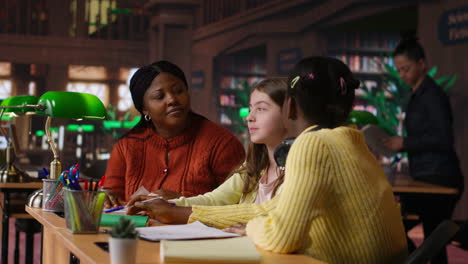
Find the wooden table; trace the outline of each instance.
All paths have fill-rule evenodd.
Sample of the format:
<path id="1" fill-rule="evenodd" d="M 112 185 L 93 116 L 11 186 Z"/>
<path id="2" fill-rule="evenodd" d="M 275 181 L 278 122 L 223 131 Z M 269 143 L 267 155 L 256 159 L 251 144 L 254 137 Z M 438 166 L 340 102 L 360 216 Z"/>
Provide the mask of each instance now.
<path id="1" fill-rule="evenodd" d="M 396 179 L 392 186 L 393 191 L 395 195 L 414 194 L 437 194 L 450 195 L 454 195 L 458 194 L 458 190 L 455 188 L 447 187 L 418 181 L 410 179 Z"/>
<path id="2" fill-rule="evenodd" d="M 109 234 L 73 234 L 66 230 L 65 220 L 53 213 L 44 211 L 42 209 L 26 207 L 26 211 L 43 225 L 43 256 L 42 263 L 46 264 L 53 263 L 68 263 L 70 258 L 70 253 L 72 253 L 78 258 L 82 264 L 100 263 L 110 263 L 110 257 L 108 253 L 95 245 L 95 242 L 108 242 Z M 262 264 L 288 264 L 293 263 L 314 264 L 325 263 L 304 255 L 276 254 L 259 249 L 262 259 Z M 159 243 L 140 240 L 138 247 L 136 263 L 142 264 L 145 263 L 160 263 L 159 249 L 160 249 Z"/>
<path id="3" fill-rule="evenodd" d="M 12 193 L 31 192 L 38 189 L 42 188 L 42 182 L 28 182 L 24 183 L 10 182 L 0 182 L 0 204 L 3 209 L 0 213 L 2 216 L 2 226 L 0 230 L 2 239 L 2 263 L 8 263 L 8 254 L 9 232 L 9 217 L 15 217 L 19 218 L 24 217 L 24 213 L 15 215 L 12 209 L 10 195 Z"/>

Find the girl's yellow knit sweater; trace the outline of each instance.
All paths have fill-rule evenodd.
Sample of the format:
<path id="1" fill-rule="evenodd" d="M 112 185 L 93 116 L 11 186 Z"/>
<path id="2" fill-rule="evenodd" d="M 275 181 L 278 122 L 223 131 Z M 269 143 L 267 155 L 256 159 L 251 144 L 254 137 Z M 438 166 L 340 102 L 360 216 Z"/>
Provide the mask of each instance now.
<path id="1" fill-rule="evenodd" d="M 394 200 L 391 188 L 382 169 L 369 151 L 360 132 L 352 128 L 344 127 L 325 129 L 309 133 L 310 127 L 301 134 L 291 148 L 287 159 L 285 180 L 280 194 L 273 199 L 260 205 L 247 205 L 203 207 L 193 207 L 191 222 L 202 216 L 209 216 L 205 223 L 220 227 L 225 227 L 238 222 L 247 223 L 247 233 L 256 244 L 268 250 L 280 253 L 299 252 L 330 263 L 400 263 L 407 254 L 406 239 L 398 207 Z"/>
<path id="2" fill-rule="evenodd" d="M 247 177 L 245 173 L 241 172 L 236 172 L 223 183 L 214 190 L 201 195 L 190 197 L 181 197 L 177 199 L 170 200 L 169 202 L 176 203 L 177 206 L 188 206 L 199 205 L 210 206 L 229 205 L 247 203 L 254 203 L 257 195 L 257 188 L 246 194 L 243 193 L 244 183 L 244 177 Z"/>

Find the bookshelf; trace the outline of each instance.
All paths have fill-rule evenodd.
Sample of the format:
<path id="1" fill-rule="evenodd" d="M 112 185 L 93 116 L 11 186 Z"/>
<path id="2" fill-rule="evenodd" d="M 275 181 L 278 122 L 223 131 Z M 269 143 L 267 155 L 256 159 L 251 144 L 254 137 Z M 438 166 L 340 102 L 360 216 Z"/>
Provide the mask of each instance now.
<path id="1" fill-rule="evenodd" d="M 364 93 L 362 88 L 366 87 L 372 91 L 376 89 L 382 89 L 384 75 L 385 69 L 384 64 L 388 64 L 393 66 L 393 59 L 391 55 L 399 40 L 399 32 L 375 32 L 371 31 L 343 32 L 338 31 L 326 34 L 328 46 L 327 51 L 329 56 L 339 59 L 345 63 L 362 83 L 361 89 L 356 90 L 355 110 L 364 110 L 376 114 L 377 110 L 372 106 L 367 104 L 366 100 L 361 97 Z M 396 87 L 387 87 L 390 89 L 396 89 Z"/>
<path id="2" fill-rule="evenodd" d="M 215 60 L 215 82 L 217 94 L 215 93 L 218 110 L 219 123 L 228 129 L 245 143 L 247 142 L 247 133 L 246 124 L 242 117 L 238 114 L 242 107 L 248 107 L 249 96 L 251 87 L 262 80 L 266 78 L 266 47 L 262 46 L 219 56 Z"/>

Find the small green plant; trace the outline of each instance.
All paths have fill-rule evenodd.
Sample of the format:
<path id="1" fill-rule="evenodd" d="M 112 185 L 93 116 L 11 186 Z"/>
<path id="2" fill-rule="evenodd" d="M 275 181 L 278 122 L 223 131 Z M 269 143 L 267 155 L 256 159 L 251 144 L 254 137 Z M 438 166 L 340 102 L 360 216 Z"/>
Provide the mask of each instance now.
<path id="1" fill-rule="evenodd" d="M 110 236 L 114 238 L 129 239 L 136 239 L 138 236 L 138 231 L 135 230 L 135 225 L 133 221 L 132 220 L 121 217 L 117 223 L 113 226 L 110 232 Z"/>

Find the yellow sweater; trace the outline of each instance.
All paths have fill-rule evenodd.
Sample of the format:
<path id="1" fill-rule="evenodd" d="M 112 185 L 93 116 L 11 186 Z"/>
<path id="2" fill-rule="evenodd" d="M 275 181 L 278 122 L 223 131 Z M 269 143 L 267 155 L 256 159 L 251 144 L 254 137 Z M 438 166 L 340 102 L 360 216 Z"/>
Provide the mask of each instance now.
<path id="1" fill-rule="evenodd" d="M 247 234 L 252 237 L 255 243 L 268 250 L 280 253 L 299 252 L 330 263 L 399 263 L 407 255 L 405 235 L 398 207 L 394 200 L 391 188 L 382 169 L 369 151 L 360 132 L 352 128 L 340 127 L 332 130 L 324 129 L 306 134 L 310 127 L 301 134 L 291 148 L 286 164 L 286 174 L 281 193 L 271 200 L 262 204 L 244 204 L 229 206 L 193 207 L 193 212 L 189 221 L 194 221 L 202 217 L 205 223 L 219 228 L 223 228 L 238 223 L 247 223 Z"/>
<path id="2" fill-rule="evenodd" d="M 405 235 L 398 206 L 395 202 L 391 188 L 382 169 L 368 149 L 360 132 L 352 128 L 340 127 L 332 130 L 327 129 L 306 133 L 311 127 L 301 134 L 291 148 L 286 163 L 286 173 L 281 196 L 275 209 L 265 216 L 256 218 L 247 224 L 247 234 L 252 237 L 255 243 L 266 249 L 281 253 L 300 252 L 330 263 L 400 263 L 407 254 L 407 248 Z"/>
<path id="3" fill-rule="evenodd" d="M 185 206 L 202 205 L 206 206 L 225 205 L 229 205 L 243 203 L 254 203 L 256 198 L 257 193 L 256 189 L 249 193 L 244 195 L 243 193 L 244 183 L 244 178 L 246 175 L 242 173 L 235 173 L 230 177 L 226 181 L 213 191 L 205 193 L 205 194 L 187 198 L 183 197 L 176 199 L 170 200 L 170 202 L 176 203 L 177 206 Z"/>

